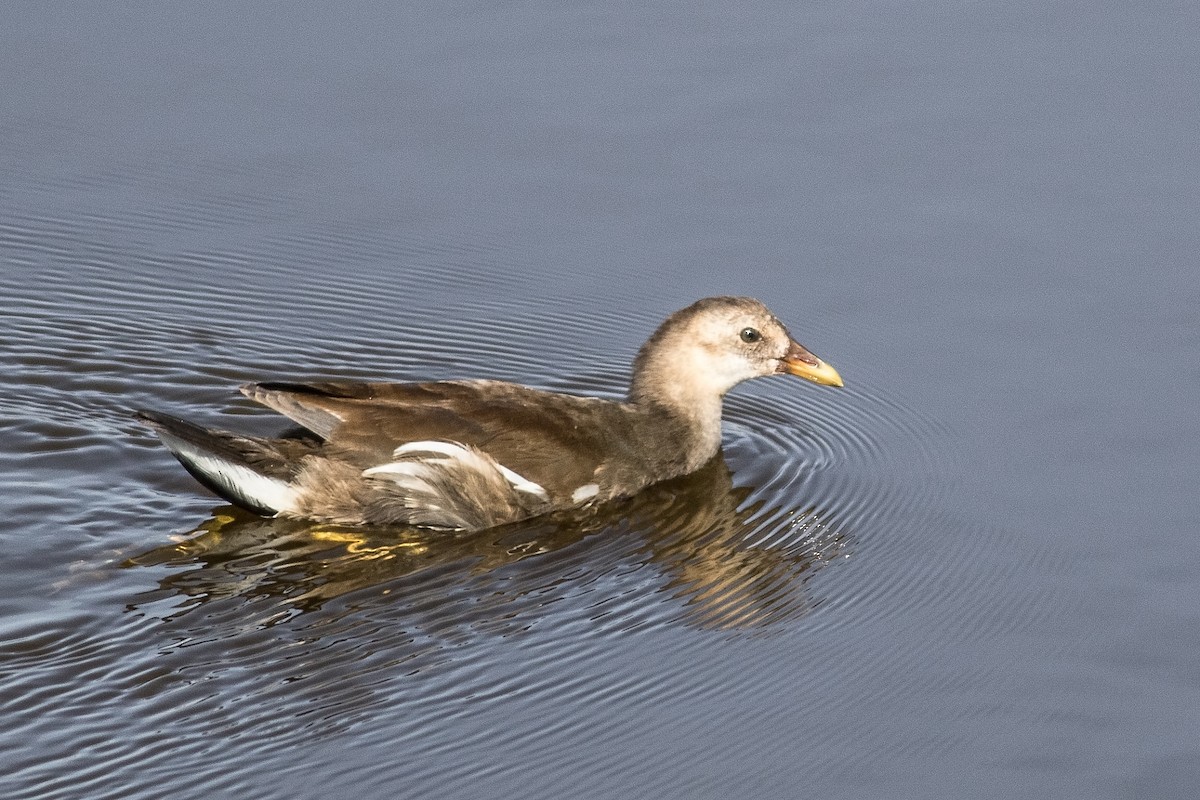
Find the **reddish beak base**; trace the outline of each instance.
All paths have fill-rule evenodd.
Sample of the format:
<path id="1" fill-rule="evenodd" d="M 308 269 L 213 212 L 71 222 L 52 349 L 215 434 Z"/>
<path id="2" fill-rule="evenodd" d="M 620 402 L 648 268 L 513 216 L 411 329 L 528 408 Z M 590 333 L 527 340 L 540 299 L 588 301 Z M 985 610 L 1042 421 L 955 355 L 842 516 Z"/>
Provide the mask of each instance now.
<path id="1" fill-rule="evenodd" d="M 788 352 L 780 361 L 780 372 L 797 376 L 818 384 L 839 387 L 844 386 L 844 382 L 836 370 L 830 365 L 824 362 L 801 345 L 793 341 Z"/>

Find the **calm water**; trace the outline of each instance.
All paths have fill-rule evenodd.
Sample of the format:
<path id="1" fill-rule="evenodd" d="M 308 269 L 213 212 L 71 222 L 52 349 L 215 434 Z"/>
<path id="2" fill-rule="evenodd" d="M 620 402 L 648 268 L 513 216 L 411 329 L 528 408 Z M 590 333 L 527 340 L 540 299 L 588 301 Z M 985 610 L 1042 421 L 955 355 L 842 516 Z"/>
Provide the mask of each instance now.
<path id="1" fill-rule="evenodd" d="M 475 4 L 314 6 L 9 4 L 0 38 L 0 682 L 0 796 L 8 798 L 591 797 L 1192 798 L 1200 781 L 1200 402 L 1200 253 L 1196 9 L 1173 4 L 902 4 L 871 1 L 833 4 Z M 539 523 L 477 536 L 377 534 L 260 520 L 225 506 L 198 487 L 128 412 L 147 406 L 236 430 L 277 431 L 280 421 L 237 395 L 237 384 L 257 379 L 500 377 L 582 394 L 620 395 L 634 350 L 665 314 L 703 295 L 756 294 L 848 380 L 841 392 L 782 378 L 742 386 L 728 401 L 724 462 L 567 526 Z"/>

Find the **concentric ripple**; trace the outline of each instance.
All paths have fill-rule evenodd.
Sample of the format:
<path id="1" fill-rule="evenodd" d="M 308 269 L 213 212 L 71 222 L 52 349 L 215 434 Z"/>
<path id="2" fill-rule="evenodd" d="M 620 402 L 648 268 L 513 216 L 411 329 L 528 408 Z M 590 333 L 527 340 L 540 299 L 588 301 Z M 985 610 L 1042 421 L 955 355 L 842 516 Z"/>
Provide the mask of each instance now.
<path id="1" fill-rule="evenodd" d="M 0 785 L 5 797 L 152 796 L 161 783 L 184 771 L 200 793 L 235 795 L 248 775 L 228 764 L 271 764 L 293 744 L 351 737 L 362 747 L 379 740 L 409 755 L 405 776 L 419 786 L 506 774 L 504 762 L 446 770 L 447 753 L 490 744 L 501 728 L 516 741 L 580 735 L 570 714 L 539 728 L 530 714 L 512 731 L 505 708 L 587 708 L 604 702 L 633 716 L 656 704 L 711 702 L 729 686 L 687 678 L 708 649 L 730 639 L 857 628 L 867 638 L 908 615 L 941 624 L 949 637 L 965 638 L 1013 625 L 1001 536 L 960 524 L 946 507 L 956 467 L 945 446 L 949 432 L 857 375 L 856 365 L 834 358 L 849 384 L 840 392 L 781 377 L 741 386 L 727 401 L 724 455 L 697 473 L 593 511 L 466 536 L 410 531 L 371 532 L 266 520 L 217 504 L 128 416 L 134 407 L 158 408 L 218 427 L 272 432 L 283 423 L 235 392 L 243 381 L 272 378 L 410 379 L 502 377 L 561 391 L 618 398 L 623 393 L 633 353 L 668 309 L 598 308 L 541 291 L 501 247 L 449 245 L 357 224 L 280 229 L 268 205 L 235 192 L 218 200 L 195 196 L 122 216 L 11 214 L 0 223 L 5 448 L 0 463 L 15 490 L 4 497 L 10 576 L 0 660 L 10 678 L 0 708 L 12 741 L 38 742 L 38 751 L 16 755 Z M 944 579 L 981 562 L 997 567 L 971 588 L 996 602 L 962 608 L 962 582 Z M 869 658 L 846 663 L 836 643 L 827 657 L 852 682 L 886 666 Z M 651 642 L 662 669 L 634 669 L 640 642 Z M 449 733 L 480 714 L 497 716 L 465 737 Z M 901 667 L 917 658 L 911 649 L 879 650 Z M 616 734 L 624 718 L 613 715 L 588 735 Z M 614 651 L 625 651 L 626 666 L 609 664 Z M 219 226 L 220 247 L 202 234 Z"/>
<path id="2" fill-rule="evenodd" d="M 229 428 L 279 423 L 220 418 L 260 414 L 232 391 L 243 380 L 278 376 L 412 379 L 474 376 L 507 378 L 564 391 L 619 397 L 633 351 L 658 320 L 634 320 L 619 310 L 587 309 L 585 329 L 576 301 L 527 295 L 491 300 L 474 296 L 487 271 L 470 268 L 473 259 L 495 259 L 494 252 L 438 247 L 353 230 L 258 241 L 246 251 L 146 253 L 116 271 L 116 247 L 88 243 L 76 223 L 27 217 L 0 225 L 0 244 L 22 270 L 14 271 L 5 341 L 18 356 L 9 379 L 25 385 L 7 401 L 31 440 L 74 436 L 76 448 L 103 444 L 122 434 L 150 448 L 154 440 L 127 420 L 129 408 L 148 404 Z M 594 544 L 580 564 L 568 564 L 589 584 L 613 573 L 637 576 L 641 590 L 617 593 L 599 618 L 607 624 L 666 624 L 678 618 L 737 628 L 801 614 L 824 598 L 809 598 L 803 586 L 820 566 L 869 542 L 880 518 L 904 518 L 938 501 L 927 476 L 953 472 L 944 455 L 931 445 L 946 434 L 895 399 L 855 383 L 851 364 L 847 389 L 837 392 L 782 379 L 745 387 L 728 400 L 725 463 L 688 484 L 658 490 L 605 518 L 587 520 L 567 541 L 598 534 L 627 543 L 610 564 L 595 563 Z M 405 297 L 443 293 L 457 281 L 471 303 L 397 311 L 396 295 L 377 292 L 381 280 L 403 266 Z M 319 305 L 309 302 L 315 288 L 289 278 L 342 262 L 356 265 L 322 286 Z M 247 571 L 236 558 L 209 575 L 235 570 L 238 586 L 273 586 L 275 568 Z M 561 529 L 525 541 L 513 561 L 563 548 Z M 293 604 L 337 594 L 325 584 L 320 590 L 291 575 L 287 594 Z M 203 507 L 203 494 L 171 472 L 164 491 L 177 492 L 189 508 Z M 382 585 L 407 573 L 404 569 L 371 579 L 346 577 L 344 586 Z M 319 545 L 312 568 L 328 579 L 330 558 Z M 894 479 L 906 471 L 925 476 L 919 490 Z M 141 457 L 172 470 L 170 459 L 156 449 Z M 239 303 L 223 303 L 221 287 L 238 285 Z M 467 558 L 457 546 L 426 559 Z M 209 586 L 205 597 L 229 596 L 229 589 Z M 663 599 L 646 607 L 647 590 Z M 436 542 L 424 542 L 424 551 L 444 549 Z M 546 579 L 558 583 L 557 565 Z"/>

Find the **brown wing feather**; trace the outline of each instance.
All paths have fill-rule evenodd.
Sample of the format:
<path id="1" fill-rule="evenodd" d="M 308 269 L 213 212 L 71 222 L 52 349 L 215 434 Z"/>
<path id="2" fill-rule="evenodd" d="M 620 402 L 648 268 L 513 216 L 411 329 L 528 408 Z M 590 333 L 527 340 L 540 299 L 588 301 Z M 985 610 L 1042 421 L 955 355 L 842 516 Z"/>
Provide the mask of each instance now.
<path id="1" fill-rule="evenodd" d="M 253 384 L 242 389 L 248 396 L 285 415 L 326 439 L 327 454 L 367 467 L 386 462 L 399 445 L 416 440 L 446 440 L 477 446 L 508 468 L 543 486 L 554 496 L 568 496 L 581 485 L 599 482 L 602 494 L 625 492 L 624 481 L 640 482 L 648 472 L 643 453 L 633 448 L 641 440 L 636 429 L 640 418 L 622 403 L 551 393 L 507 383 L 480 381 L 402 384 L 352 383 L 293 384 Z"/>

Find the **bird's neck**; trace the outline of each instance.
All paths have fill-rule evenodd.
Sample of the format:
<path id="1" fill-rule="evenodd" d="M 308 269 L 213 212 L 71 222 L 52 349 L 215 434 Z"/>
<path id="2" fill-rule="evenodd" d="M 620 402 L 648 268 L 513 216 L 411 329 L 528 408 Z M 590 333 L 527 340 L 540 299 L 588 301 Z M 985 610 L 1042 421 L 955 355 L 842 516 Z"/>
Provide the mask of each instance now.
<path id="1" fill-rule="evenodd" d="M 669 446 L 678 451 L 687 471 L 697 469 L 718 453 L 721 441 L 722 394 L 694 379 L 696 375 L 674 368 L 669 364 L 648 364 L 640 359 L 630 388 L 629 402 L 655 419 L 660 427 L 673 433 Z"/>

